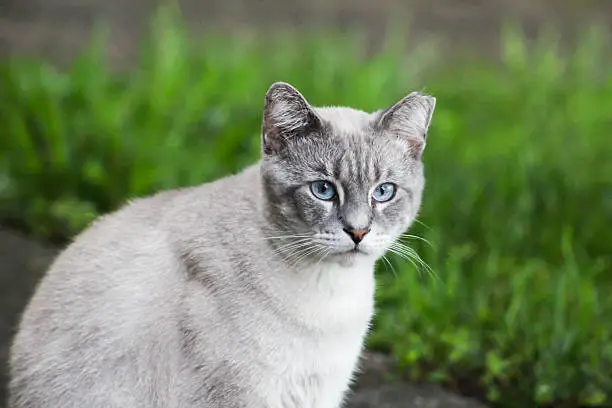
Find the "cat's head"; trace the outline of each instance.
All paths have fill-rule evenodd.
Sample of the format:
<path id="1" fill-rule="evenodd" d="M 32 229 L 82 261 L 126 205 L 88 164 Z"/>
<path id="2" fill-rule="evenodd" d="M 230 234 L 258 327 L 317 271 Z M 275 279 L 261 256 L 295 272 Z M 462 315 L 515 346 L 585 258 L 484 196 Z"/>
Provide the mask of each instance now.
<path id="1" fill-rule="evenodd" d="M 426 142 L 426 136 L 435 106 L 435 98 L 414 92 L 388 108 L 372 113 L 342 107 L 318 108 L 311 106 L 295 88 L 285 83 L 274 83 L 266 94 L 262 131 L 262 177 L 267 217 L 272 227 L 272 240 L 278 252 L 290 258 L 331 261 L 346 263 L 362 257 L 378 258 L 385 253 L 414 220 L 420 207 L 424 181 L 423 167 L 421 159 Z"/>

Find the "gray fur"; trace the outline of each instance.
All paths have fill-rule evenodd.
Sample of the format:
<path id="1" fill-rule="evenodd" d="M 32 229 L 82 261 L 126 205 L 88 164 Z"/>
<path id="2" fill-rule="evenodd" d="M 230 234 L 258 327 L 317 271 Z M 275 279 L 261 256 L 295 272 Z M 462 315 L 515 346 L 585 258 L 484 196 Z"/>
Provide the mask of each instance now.
<path id="1" fill-rule="evenodd" d="M 313 108 L 290 84 L 276 83 L 268 90 L 263 117 L 261 161 L 237 174 L 197 187 L 165 192 L 131 202 L 116 212 L 101 218 L 79 236 L 54 262 L 25 311 L 11 351 L 11 376 L 9 404 L 10 408 L 162 408 L 337 408 L 341 405 L 356 367 L 373 311 L 373 268 L 375 262 L 411 224 L 419 209 L 424 180 L 420 156 L 435 103 L 435 98 L 414 93 L 387 110 L 371 114 L 347 108 Z M 323 201 L 312 195 L 308 183 L 322 178 L 336 184 L 339 196 L 333 201 Z M 387 203 L 373 203 L 371 190 L 384 181 L 399 185 L 395 198 Z M 343 228 L 366 228 L 370 231 L 357 248 Z"/>

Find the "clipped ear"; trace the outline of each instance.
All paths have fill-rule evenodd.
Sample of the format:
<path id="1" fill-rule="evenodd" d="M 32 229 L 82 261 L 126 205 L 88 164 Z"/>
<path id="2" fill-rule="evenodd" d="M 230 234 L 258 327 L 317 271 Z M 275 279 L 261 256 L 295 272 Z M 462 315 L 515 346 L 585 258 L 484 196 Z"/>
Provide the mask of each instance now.
<path id="1" fill-rule="evenodd" d="M 412 92 L 394 105 L 381 113 L 378 123 L 379 128 L 385 132 L 407 140 L 411 148 L 411 152 L 416 158 L 420 158 L 424 150 L 426 143 L 427 132 L 434 112 L 436 101 L 434 97 L 416 92 Z"/>
<path id="2" fill-rule="evenodd" d="M 275 82 L 269 89 L 266 95 L 262 129 L 262 138 L 263 152 L 267 154 L 272 154 L 277 153 L 284 148 L 289 139 L 307 134 L 316 130 L 321 126 L 321 121 L 304 97 L 293 87 L 287 83 L 281 82 Z"/>

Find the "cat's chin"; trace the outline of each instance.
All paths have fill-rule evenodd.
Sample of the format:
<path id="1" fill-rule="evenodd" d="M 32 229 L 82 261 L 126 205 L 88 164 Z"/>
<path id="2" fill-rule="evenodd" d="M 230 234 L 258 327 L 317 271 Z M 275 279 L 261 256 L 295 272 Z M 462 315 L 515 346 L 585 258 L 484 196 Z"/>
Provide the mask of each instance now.
<path id="1" fill-rule="evenodd" d="M 349 250 L 335 253 L 328 255 L 327 260 L 329 262 L 336 263 L 340 264 L 344 266 L 350 266 L 354 265 L 358 263 L 370 261 L 374 262 L 377 257 L 373 254 L 363 249 L 359 248 L 354 248 Z"/>

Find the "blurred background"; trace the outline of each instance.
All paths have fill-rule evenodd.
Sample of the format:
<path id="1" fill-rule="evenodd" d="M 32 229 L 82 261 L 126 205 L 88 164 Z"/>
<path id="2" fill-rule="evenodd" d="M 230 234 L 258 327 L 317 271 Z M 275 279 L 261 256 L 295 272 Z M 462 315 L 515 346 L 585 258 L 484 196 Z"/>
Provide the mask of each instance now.
<path id="1" fill-rule="evenodd" d="M 236 171 L 257 159 L 263 95 L 273 81 L 292 82 L 315 105 L 343 104 L 370 111 L 387 106 L 412 90 L 423 90 L 439 98 L 425 157 L 428 182 L 421 215 L 406 243 L 415 251 L 404 259 L 392 256 L 379 267 L 378 315 L 368 345 L 367 374 L 358 385 L 350 407 L 572 407 L 612 405 L 612 99 L 612 2 L 603 0 L 284 0 L 185 0 L 171 5 L 143 0 L 2 0 L 0 7 L 0 407 L 4 397 L 8 348 L 21 312 L 52 257 L 97 216 L 113 210 L 131 198 L 174 187 L 199 184 Z"/>

